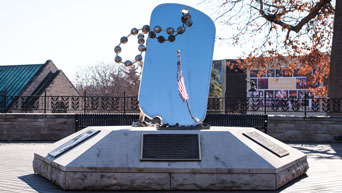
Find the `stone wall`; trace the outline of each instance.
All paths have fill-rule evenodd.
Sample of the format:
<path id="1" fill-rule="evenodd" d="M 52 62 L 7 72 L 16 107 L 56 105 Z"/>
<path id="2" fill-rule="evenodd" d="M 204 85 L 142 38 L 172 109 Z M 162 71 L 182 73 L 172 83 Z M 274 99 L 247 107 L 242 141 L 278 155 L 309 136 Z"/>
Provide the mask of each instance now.
<path id="1" fill-rule="evenodd" d="M 268 121 L 267 134 L 268 134 L 282 141 L 287 142 L 341 142 L 340 140 L 336 140 L 335 137 L 342 135 L 342 117 L 333 117 L 323 116 L 309 117 L 287 116 L 273 116 L 269 115 Z"/>
<path id="2" fill-rule="evenodd" d="M 53 114 L 31 113 L 24 114 L 22 113 L 0 113 L 0 140 L 11 141 L 19 140 L 48 141 L 53 140 L 53 141 L 61 139 L 75 132 L 75 114 Z"/>
<path id="3" fill-rule="evenodd" d="M 48 140 L 59 140 L 75 132 L 75 115 L 66 113 L 62 114 L 42 113 L 0 113 L 0 140 L 12 141 L 15 140 L 37 140 L 41 141 Z M 335 137 L 342 136 L 342 117 L 313 117 L 277 116 L 273 116 L 269 115 L 267 133 L 268 134 L 284 142 L 341 142 L 340 140 L 336 140 Z"/>

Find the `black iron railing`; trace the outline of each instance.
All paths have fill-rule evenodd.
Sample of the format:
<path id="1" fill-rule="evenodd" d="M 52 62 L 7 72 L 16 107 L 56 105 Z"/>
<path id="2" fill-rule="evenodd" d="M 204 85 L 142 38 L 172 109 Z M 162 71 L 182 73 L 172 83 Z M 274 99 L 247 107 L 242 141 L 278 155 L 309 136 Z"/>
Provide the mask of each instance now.
<path id="1" fill-rule="evenodd" d="M 75 126 L 76 130 L 79 130 L 89 126 L 106 126 L 127 125 L 132 125 L 132 123 L 139 120 L 139 114 L 135 113 L 131 114 L 108 114 L 110 113 L 105 114 L 101 113 L 102 114 L 92 113 L 88 113 L 86 114 L 76 114 L 75 117 Z"/>
<path id="2" fill-rule="evenodd" d="M 0 92 L 0 112 L 5 112 L 9 113 L 14 112 L 22 112 L 61 113 L 121 113 L 125 114 L 130 113 L 139 113 L 139 104 L 137 96 L 126 96 L 125 94 L 121 96 L 90 96 L 86 95 L 80 96 L 48 96 L 44 94 L 40 96 L 9 96 L 4 92 Z M 311 98 L 305 97 L 300 99 L 296 98 L 276 98 L 256 97 L 234 98 L 227 97 L 223 98 L 217 98 L 209 97 L 207 108 L 208 113 L 216 113 L 229 114 L 233 113 L 246 114 L 261 114 L 284 113 L 288 113 L 301 114 L 305 116 L 309 114 L 342 113 L 342 98 Z"/>
<path id="3" fill-rule="evenodd" d="M 207 124 L 215 126 L 226 126 L 247 127 L 253 127 L 259 129 L 264 129 L 266 133 L 267 131 L 268 117 L 267 115 L 247 114 L 208 114 L 205 119 L 204 122 Z"/>
<path id="4" fill-rule="evenodd" d="M 235 114 L 208 114 L 204 121 L 207 124 L 214 126 L 225 126 L 248 127 L 252 127 L 263 130 L 267 133 L 267 123 L 268 117 L 267 115 Z M 89 126 L 107 126 L 128 125 L 132 125 L 133 122 L 138 121 L 139 117 L 139 114 L 108 114 L 89 113 L 85 114 L 75 114 L 75 126 L 76 130 L 79 130 Z"/>
<path id="5" fill-rule="evenodd" d="M 208 112 L 224 112 L 225 114 L 230 113 L 253 113 L 272 114 L 276 113 L 301 114 L 305 116 L 308 114 L 322 114 L 331 113 L 335 114 L 342 113 L 342 98 L 307 98 L 305 97 L 300 99 L 296 98 L 275 98 L 257 97 L 235 98 L 209 98 L 208 103 Z"/>
<path id="6" fill-rule="evenodd" d="M 139 111 L 138 99 L 137 96 L 86 96 L 88 95 L 80 96 L 45 96 L 47 95 L 39 96 L 12 96 L 0 95 L 0 112 L 26 112 L 57 113 L 107 113 L 138 113 Z"/>

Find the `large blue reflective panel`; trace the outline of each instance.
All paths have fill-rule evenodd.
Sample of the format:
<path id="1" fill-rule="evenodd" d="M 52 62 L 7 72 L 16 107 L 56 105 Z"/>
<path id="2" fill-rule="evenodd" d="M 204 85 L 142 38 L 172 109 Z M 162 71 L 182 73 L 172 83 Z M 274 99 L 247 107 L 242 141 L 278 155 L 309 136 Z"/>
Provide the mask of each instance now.
<path id="1" fill-rule="evenodd" d="M 161 4 L 153 10 L 150 23 L 151 28 L 157 25 L 161 26 L 163 30 L 172 27 L 176 30 L 181 24 L 182 10 L 187 9 L 191 15 L 191 19 L 193 23 L 192 27 L 187 27 L 185 32 L 176 36 L 176 40 L 172 42 L 167 41 L 163 43 L 159 43 L 156 38 L 154 39 L 148 38 L 147 42 L 147 46 L 139 92 L 139 99 L 140 107 L 144 114 L 151 118 L 158 116 L 162 119 L 163 124 L 175 125 L 177 123 L 184 126 L 195 125 L 201 122 L 205 119 L 206 114 L 211 72 L 211 68 L 215 37 L 215 26 L 212 20 L 205 14 L 195 9 L 185 5 L 177 4 Z M 177 73 L 177 63 L 179 59 L 177 56 L 177 50 L 180 50 L 182 73 L 188 97 L 188 109 L 187 104 L 181 97 L 179 91 Z M 168 35 L 164 30 L 156 36 L 163 35 L 166 39 Z M 188 112 L 190 107 L 193 116 Z M 197 117 L 200 122 L 195 122 Z"/>

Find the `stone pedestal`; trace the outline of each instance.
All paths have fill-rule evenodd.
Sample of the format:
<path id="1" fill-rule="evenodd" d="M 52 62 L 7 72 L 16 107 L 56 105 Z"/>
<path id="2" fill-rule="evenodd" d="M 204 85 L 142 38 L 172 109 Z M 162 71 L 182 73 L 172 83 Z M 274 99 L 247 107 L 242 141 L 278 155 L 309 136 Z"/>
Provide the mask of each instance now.
<path id="1" fill-rule="evenodd" d="M 66 190 L 77 189 L 86 190 L 275 190 L 305 173 L 308 168 L 306 155 L 275 139 L 253 128 L 229 127 L 212 127 L 208 130 L 158 130 L 153 127 L 114 126 L 116 127 L 88 127 L 53 144 L 43 151 L 35 153 L 33 163 L 34 172 L 46 178 Z M 142 134 L 200 134 L 201 161 L 140 161 Z M 100 129 L 99 133 L 55 158 L 47 154 L 76 136 L 90 129 Z M 278 156 L 259 144 L 244 135 L 247 132 L 256 132 L 270 141 L 286 150 L 290 154 L 283 157 Z"/>

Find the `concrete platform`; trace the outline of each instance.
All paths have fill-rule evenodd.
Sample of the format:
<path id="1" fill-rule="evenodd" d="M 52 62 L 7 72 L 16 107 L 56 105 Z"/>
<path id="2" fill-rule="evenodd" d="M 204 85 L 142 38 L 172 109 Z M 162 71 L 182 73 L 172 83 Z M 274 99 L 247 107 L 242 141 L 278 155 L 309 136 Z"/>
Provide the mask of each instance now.
<path id="1" fill-rule="evenodd" d="M 342 143 L 325 144 L 311 143 L 291 143 L 290 146 L 306 154 L 310 168 L 305 175 L 303 175 L 295 180 L 277 190 L 271 191 L 258 191 L 254 190 L 246 191 L 200 191 L 202 193 L 220 193 L 224 192 L 231 193 L 277 193 L 310 192 L 314 193 L 319 192 L 326 192 L 333 193 L 341 192 L 342 186 Z M 1 173 L 0 178 L 0 192 L 11 192 L 15 193 L 30 192 L 34 193 L 38 192 L 61 193 L 80 193 L 80 191 L 64 191 L 59 187 L 42 177 L 33 173 L 32 162 L 35 152 L 45 149 L 54 144 L 51 142 L 42 142 L 32 141 L 30 142 L 0 142 L 0 169 Z M 123 193 L 141 193 L 141 191 L 84 191 L 83 189 L 82 193 L 106 193 L 110 192 Z M 199 191 L 154 191 L 154 193 L 194 193 Z"/>
<path id="2" fill-rule="evenodd" d="M 152 127 L 139 128 L 127 126 L 118 127 L 90 127 L 95 130 L 100 128 L 101 132 L 58 157 L 54 158 L 47 154 L 51 151 L 90 128 L 82 130 L 55 143 L 42 151 L 35 153 L 33 164 L 34 172 L 46 178 L 66 190 L 78 189 L 87 190 L 275 190 L 305 173 L 308 168 L 305 154 L 253 128 L 213 127 L 209 130 L 167 130 L 159 131 Z M 175 134 L 200 134 L 202 161 L 140 161 L 141 137 L 142 133 Z M 248 132 L 257 132 L 272 142 L 288 151 L 290 154 L 281 158 L 242 134 Z"/>

